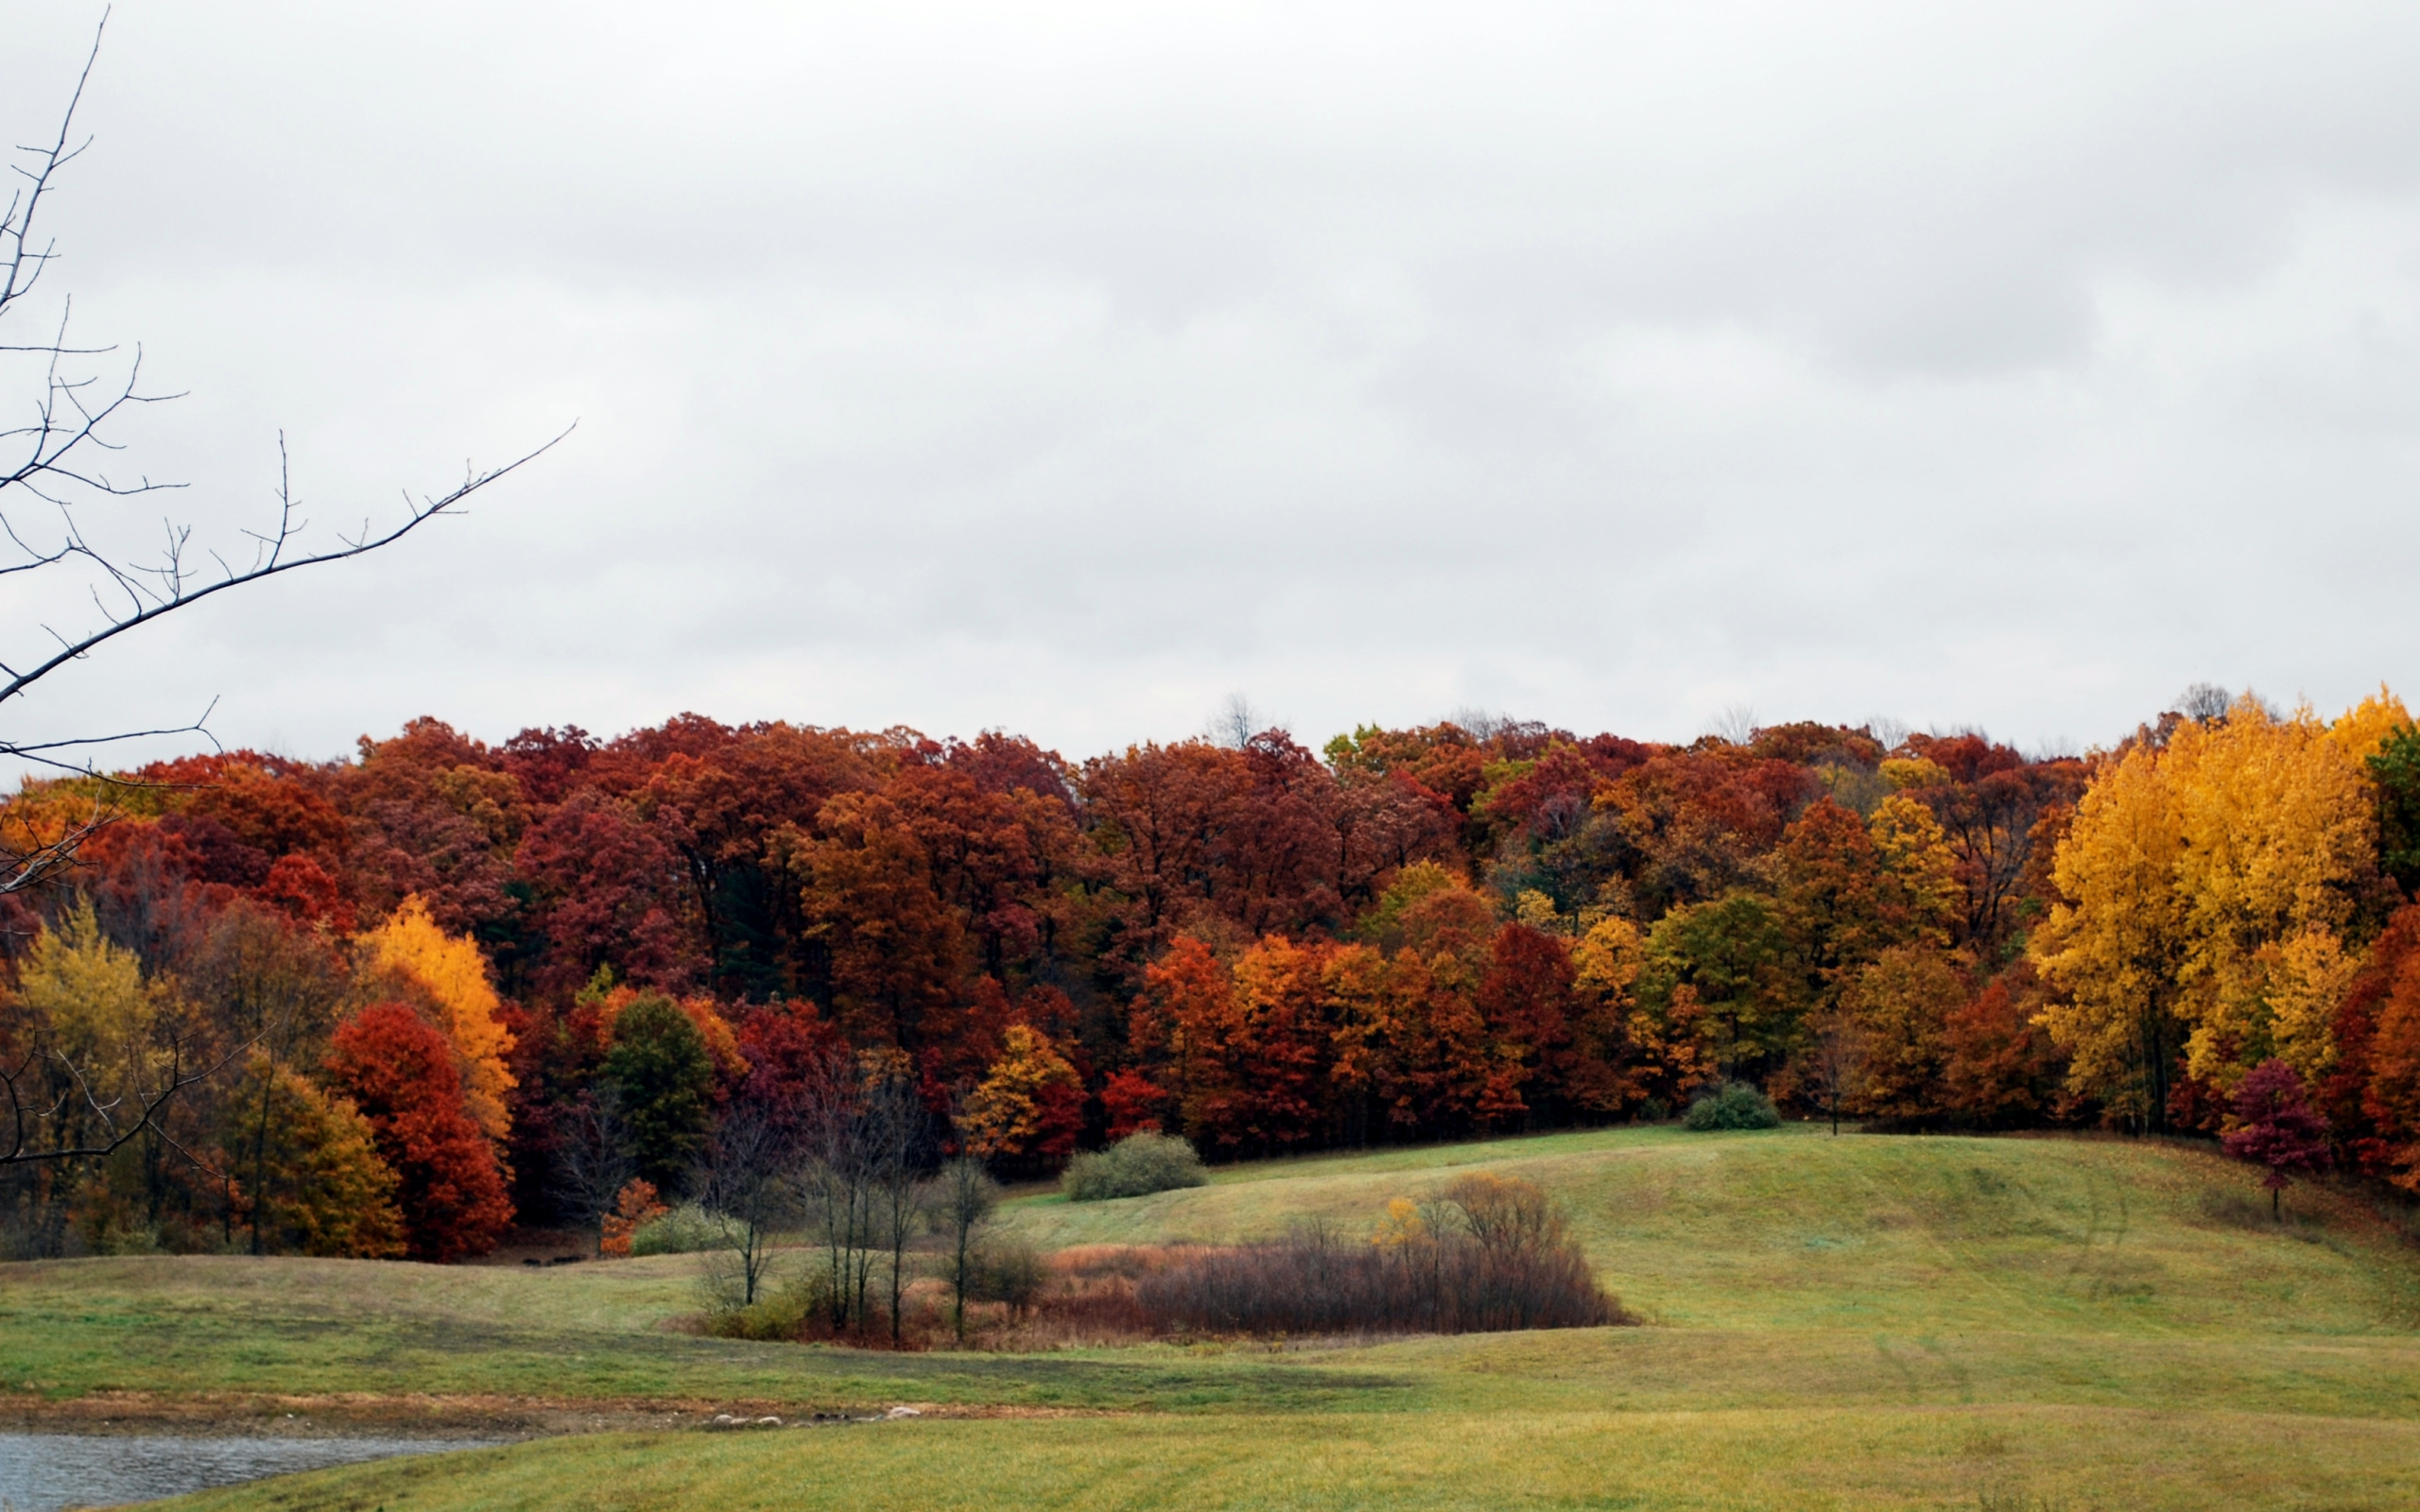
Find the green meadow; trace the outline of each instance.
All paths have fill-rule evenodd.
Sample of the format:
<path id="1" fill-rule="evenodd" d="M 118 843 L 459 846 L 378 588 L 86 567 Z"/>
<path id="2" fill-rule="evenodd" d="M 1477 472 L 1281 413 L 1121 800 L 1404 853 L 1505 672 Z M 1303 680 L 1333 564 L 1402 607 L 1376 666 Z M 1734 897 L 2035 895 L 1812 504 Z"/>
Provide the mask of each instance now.
<path id="1" fill-rule="evenodd" d="M 187 1499 L 189 1507 L 1551 1507 L 2384 1508 L 2420 1506 L 2420 1252 L 2394 1225 L 2346 1194 L 2298 1187 L 2279 1226 L 2247 1171 L 2195 1147 L 2113 1140 L 1829 1137 L 1804 1125 L 1758 1135 L 1619 1130 L 1232 1166 L 1201 1189 L 1081 1206 L 1043 1194 L 1012 1202 L 1004 1220 L 1040 1246 L 1255 1238 L 1314 1214 L 1355 1226 L 1468 1168 L 1531 1177 L 1563 1198 L 1599 1272 L 1642 1326 L 1514 1335 L 902 1355 L 700 1339 L 672 1327 L 698 1305 L 689 1257 L 521 1271 L 330 1262 L 144 1258 L 20 1265 L 0 1270 L 8 1390 L 52 1404 L 109 1393 L 233 1401 L 290 1397 L 526 1401 L 783 1414 L 919 1404 L 923 1418 L 831 1428 L 590 1434 L 316 1473 Z"/>

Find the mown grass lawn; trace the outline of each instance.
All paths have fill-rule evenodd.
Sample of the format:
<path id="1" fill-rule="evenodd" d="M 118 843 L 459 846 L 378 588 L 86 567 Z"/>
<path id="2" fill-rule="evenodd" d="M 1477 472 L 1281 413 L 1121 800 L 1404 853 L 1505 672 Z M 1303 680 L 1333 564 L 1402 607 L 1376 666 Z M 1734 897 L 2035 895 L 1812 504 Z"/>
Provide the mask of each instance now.
<path id="1" fill-rule="evenodd" d="M 1012 1203 L 1008 1221 L 1041 1246 L 1253 1238 L 1314 1213 L 1355 1225 L 1466 1168 L 1530 1176 L 1564 1197 L 1599 1271 L 1648 1327 L 1372 1343 L 894 1355 L 696 1339 L 663 1326 L 695 1305 L 689 1261 L 676 1258 L 531 1271 L 243 1260 L 126 1260 L 0 1267 L 0 1387 L 54 1398 L 93 1393 L 378 1393 L 876 1407 L 898 1401 L 1023 1410 L 1028 1416 L 723 1435 L 602 1435 L 337 1470 L 194 1499 L 193 1506 L 918 1506 L 2390 1507 L 2420 1505 L 2420 1253 L 2360 1204 L 2321 1190 L 2296 1192 L 2293 1223 L 2273 1226 L 2246 1171 L 2196 1148 L 2110 1141 L 1841 1138 L 1796 1127 L 1755 1136 L 1625 1130 L 1236 1166 L 1198 1190 L 1081 1207 L 1041 1195 Z"/>
<path id="2" fill-rule="evenodd" d="M 695 1434 L 603 1435 L 316 1473 L 174 1503 L 192 1509 L 348 1508 L 870 1509 L 1132 1508 L 1918 1508 L 2001 1506 L 2208 1509 L 2277 1506 L 2386 1509 L 2420 1504 L 2420 1427 L 2408 1422 L 2320 1420 L 2275 1415 L 2001 1406 L 1963 1408 L 1806 1408 L 1779 1411 L 1231 1415 L 1028 1421 L 942 1421 L 715 1436 Z"/>

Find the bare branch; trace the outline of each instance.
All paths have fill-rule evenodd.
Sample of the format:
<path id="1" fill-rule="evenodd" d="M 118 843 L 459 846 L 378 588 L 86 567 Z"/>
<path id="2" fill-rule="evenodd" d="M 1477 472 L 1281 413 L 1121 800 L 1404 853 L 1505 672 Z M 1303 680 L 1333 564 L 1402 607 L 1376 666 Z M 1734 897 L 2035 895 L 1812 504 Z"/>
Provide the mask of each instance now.
<path id="1" fill-rule="evenodd" d="M 467 465 L 460 484 L 440 497 L 406 495 L 403 520 L 382 530 L 366 519 L 358 535 L 337 534 L 328 549 L 309 549 L 281 432 L 277 519 L 264 529 L 240 532 L 252 542 L 248 563 L 196 541 L 191 524 L 164 519 L 156 557 L 123 558 L 80 509 L 184 486 L 113 473 L 107 456 L 125 448 L 112 427 L 131 410 L 182 396 L 143 389 L 143 348 L 135 345 L 120 378 L 105 373 L 118 348 L 71 342 L 72 299 L 63 299 L 44 340 L 0 343 L 0 355 L 31 381 L 31 403 L 0 428 L 0 576 L 25 582 L 41 572 L 80 573 L 96 619 L 90 629 L 34 622 L 23 633 L 53 643 L 0 662 L 0 706 L 119 635 L 227 590 L 299 569 L 349 559 L 391 544 L 553 448 L 573 427 L 507 464 L 482 472 Z M 172 1040 L 165 1084 L 114 1097 L 100 1096 L 88 1067 L 39 1038 L 13 1042 L 0 1024 L 0 1095 L 5 1095 L 7 1125 L 0 1131 L 0 1165 L 107 1157 L 147 1129 L 207 1170 L 160 1125 L 160 1115 L 182 1091 L 217 1074 L 259 1040 L 256 1036 L 208 1067 L 187 1067 L 185 1041 Z M 209 733 L 207 711 L 194 724 L 80 737 L 0 738 L 0 757 L 66 777 L 31 800 L 0 805 L 0 897 L 43 885 L 76 863 L 79 850 L 120 816 L 119 796 L 151 784 L 101 772 L 94 753 L 123 741 Z M 42 211 L 62 170 L 92 145 L 75 136 L 77 113 L 94 71 L 109 18 L 106 10 L 54 136 L 21 148 L 12 168 L 20 181 L 0 208 L 0 322 L 17 313 L 59 253 L 38 231 Z"/>
<path id="2" fill-rule="evenodd" d="M 228 575 L 198 588 L 189 588 L 182 560 L 182 535 L 178 537 L 164 566 L 152 570 L 162 586 L 149 602 L 113 618 L 106 627 L 65 644 L 52 656 L 0 684 L 0 704 L 15 697 L 43 677 L 120 634 L 221 592 L 287 572 L 358 557 L 393 542 L 551 449 L 571 434 L 577 422 L 540 447 L 505 465 L 470 476 L 447 495 L 415 506 L 406 519 L 384 533 L 352 539 L 337 549 L 287 558 L 282 553 L 296 532 L 283 527 L 266 560 L 251 569 Z M 98 556 L 79 549 L 80 554 L 93 557 L 133 596 L 138 589 L 132 578 Z"/>
<path id="3" fill-rule="evenodd" d="M 0 1065 L 0 1091 L 5 1091 L 9 1111 L 6 1148 L 0 1148 L 0 1166 L 108 1157 L 149 1128 L 166 1137 L 158 1117 L 181 1092 L 216 1075 L 252 1046 L 249 1040 L 205 1067 L 188 1068 L 183 1059 L 184 1041 L 182 1036 L 170 1044 L 171 1060 L 165 1082 L 138 1097 L 134 1107 L 120 1118 L 125 1098 L 102 1099 L 92 1088 L 83 1069 L 62 1053 L 31 1048 L 13 1064 Z M 44 1144 L 38 1136 L 45 1124 L 63 1115 L 69 1105 L 78 1104 L 98 1121 L 102 1133 L 69 1144 Z M 45 1108 L 28 1106 L 24 1096 L 34 1071 L 46 1063 L 60 1068 L 68 1089 Z"/>

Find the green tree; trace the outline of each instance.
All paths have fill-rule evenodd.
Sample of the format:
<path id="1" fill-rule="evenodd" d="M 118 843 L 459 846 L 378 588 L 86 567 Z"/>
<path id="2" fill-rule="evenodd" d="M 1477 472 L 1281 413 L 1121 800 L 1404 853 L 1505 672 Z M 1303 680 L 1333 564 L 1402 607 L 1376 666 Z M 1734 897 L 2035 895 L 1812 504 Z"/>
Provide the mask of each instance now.
<path id="1" fill-rule="evenodd" d="M 1861 1062 L 1848 1107 L 1859 1114 L 1905 1122 L 1935 1116 L 1945 1110 L 1944 1076 L 1949 1054 L 1947 1020 L 1974 995 L 1963 960 L 1929 943 L 1893 946 L 1866 967 L 1842 993 L 1842 1012 L 1855 1022 Z"/>
<path id="2" fill-rule="evenodd" d="M 1780 1061 L 1795 1042 L 1804 1004 L 1792 978 L 1789 933 L 1772 901 L 1754 893 L 1736 890 L 1713 902 L 1672 909 L 1650 932 L 1636 990 L 1638 1002 L 1659 1018 L 1670 1019 L 1685 999 L 1694 1004 L 1700 1028 L 1720 1069 L 1726 1077 Z"/>
<path id="3" fill-rule="evenodd" d="M 641 1176 L 665 1191 L 681 1190 L 705 1143 L 711 1121 L 709 1095 L 714 1071 L 707 1045 L 692 1020 L 672 1000 L 657 994 L 645 994 L 622 1010 L 614 1024 L 612 1044 L 603 1061 L 602 1074 L 614 1091 Z"/>
<path id="4" fill-rule="evenodd" d="M 2380 867 L 2410 894 L 2420 893 L 2420 729 L 2407 723 L 2392 730 L 2364 763 L 2377 792 Z"/>

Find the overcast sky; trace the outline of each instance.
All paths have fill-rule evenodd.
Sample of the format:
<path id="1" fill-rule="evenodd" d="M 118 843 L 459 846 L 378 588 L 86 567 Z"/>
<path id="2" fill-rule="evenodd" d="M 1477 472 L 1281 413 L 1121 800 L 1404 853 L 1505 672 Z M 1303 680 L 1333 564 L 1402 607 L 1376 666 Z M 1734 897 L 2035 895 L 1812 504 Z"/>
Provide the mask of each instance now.
<path id="1" fill-rule="evenodd" d="M 312 518 L 354 524 L 579 424 L 560 448 L 449 521 L 376 558 L 229 597 L 106 650 L 11 713 L 9 738 L 186 719 L 216 695 L 218 738 L 323 758 L 425 713 L 493 740 L 544 723 L 613 732 L 674 714 L 1029 734 L 1072 755 L 1196 731 L 1236 691 L 1315 744 L 1358 722 L 1422 723 L 1467 707 L 1649 738 L 1688 739 L 1743 706 L 1758 718 L 1975 726 L 2029 747 L 2107 743 L 2203 679 L 2336 710 L 2380 682 L 2420 684 L 2420 7 L 2386 4 L 1418 5 L 283 5 L 120 0 L 80 119 L 95 139 L 51 211 L 81 336 L 142 345 L 154 382 L 190 395 L 125 427 L 126 468 L 192 482 L 166 508 L 229 542 L 270 505 L 282 427 Z M 98 7 L 0 0 L 0 123 L 16 142 L 54 129 Z M 156 531 L 157 499 L 120 514 Z"/>

